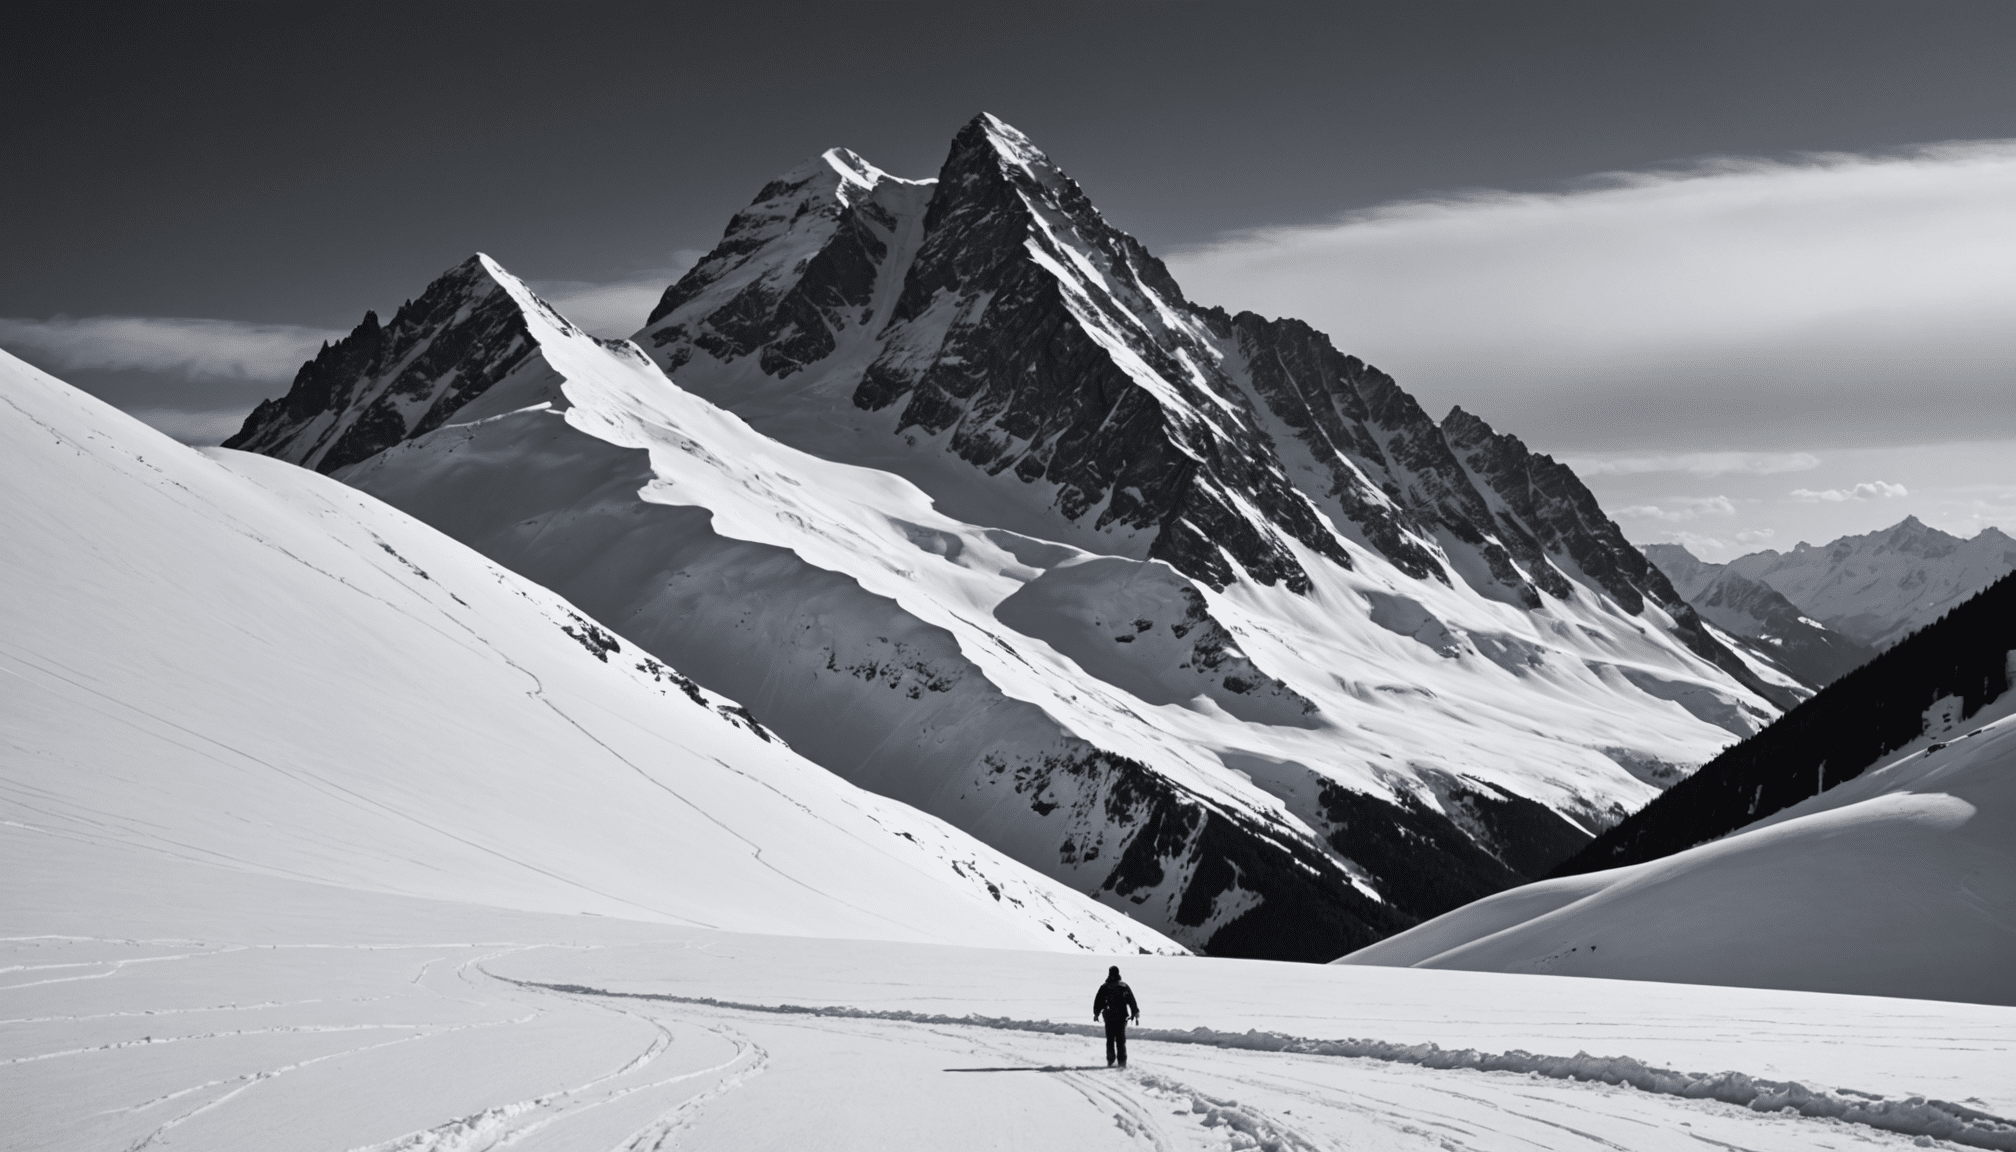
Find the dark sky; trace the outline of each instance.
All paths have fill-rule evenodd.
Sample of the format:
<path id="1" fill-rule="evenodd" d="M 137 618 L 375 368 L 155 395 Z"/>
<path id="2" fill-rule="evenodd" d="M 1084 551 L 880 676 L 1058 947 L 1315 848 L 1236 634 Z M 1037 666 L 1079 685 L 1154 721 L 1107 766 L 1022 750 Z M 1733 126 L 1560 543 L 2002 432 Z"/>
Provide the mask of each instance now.
<path id="1" fill-rule="evenodd" d="M 1077 178 L 1110 219 L 1171 259 L 1193 299 L 1306 319 L 1395 376 L 1436 414 L 1457 403 L 1575 464 L 1634 539 L 1683 541 L 1706 557 L 1878 528 L 1911 513 L 1961 535 L 2016 524 L 2016 174 L 2016 1 L 1770 2 L 1759 0 L 1409 0 L 1393 3 L 671 3 L 12 3 L 0 28 L 0 345 L 191 443 L 217 444 L 261 397 L 277 394 L 326 332 L 392 309 L 474 251 L 486 251 L 604 335 L 630 332 L 674 269 L 708 247 L 767 179 L 833 145 L 849 146 L 898 176 L 933 176 L 954 131 L 982 109 L 1015 123 Z"/>
<path id="2" fill-rule="evenodd" d="M 167 315 L 348 328 L 365 307 L 388 308 L 477 248 L 529 278 L 603 280 L 666 264 L 675 250 L 706 248 L 767 177 L 828 146 L 846 144 L 897 175 L 932 175 L 956 127 L 983 108 L 1021 127 L 1075 175 L 1114 221 L 1160 251 L 1244 227 L 1305 222 L 1431 189 L 1544 187 L 1591 171 L 1652 166 L 1705 154 L 1870 149 L 1929 141 L 2016 135 L 2016 3 L 1491 3 L 671 4 L 41 4 L 13 2 L 0 55 L 6 129 L 0 316 Z"/>

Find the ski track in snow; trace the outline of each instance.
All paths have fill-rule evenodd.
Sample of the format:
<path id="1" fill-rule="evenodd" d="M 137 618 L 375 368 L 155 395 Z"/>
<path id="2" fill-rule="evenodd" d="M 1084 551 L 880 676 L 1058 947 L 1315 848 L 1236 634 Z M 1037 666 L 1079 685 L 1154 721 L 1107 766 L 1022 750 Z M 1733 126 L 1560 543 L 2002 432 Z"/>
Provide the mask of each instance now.
<path id="1" fill-rule="evenodd" d="M 23 972 L 100 965 L 101 979 L 0 987 L 0 1098 L 33 1103 L 0 1148 L 318 1147 L 338 1152 L 471 1152 L 507 1148 L 663 1149 L 792 1145 L 807 1138 L 824 1147 L 1022 1146 L 1062 1139 L 1077 1147 L 1298 1151 L 1336 1148 L 1559 1149 L 1887 1147 L 1931 1143 L 2016 1149 L 2016 1128 L 1977 1109 L 1912 1098 L 1821 1091 L 1723 1074 L 1760 1090 L 1748 1101 L 1688 1097 L 1645 1083 L 1646 1066 L 1625 1058 L 1557 1058 L 1366 1041 L 1317 1041 L 1273 1032 L 1136 1028 L 1130 1070 L 1101 1067 L 1098 1025 L 829 1005 L 770 1004 L 547 983 L 502 972 L 523 956 L 592 974 L 609 954 L 603 946 L 457 942 L 259 943 L 46 936 L 0 939 L 0 967 Z M 806 980 L 818 981 L 822 943 L 778 941 L 805 949 Z M 1862 1100 L 1860 1114 L 1826 1116 L 1813 1101 Z M 715 952 L 705 932 L 662 959 Z M 913 1004 L 947 998 L 887 976 Z M 116 956 L 173 944 L 167 956 Z M 190 1055 L 149 1063 L 165 1046 Z M 353 1115 L 337 1102 L 371 1099 Z M 241 996 L 203 999 L 221 987 Z"/>

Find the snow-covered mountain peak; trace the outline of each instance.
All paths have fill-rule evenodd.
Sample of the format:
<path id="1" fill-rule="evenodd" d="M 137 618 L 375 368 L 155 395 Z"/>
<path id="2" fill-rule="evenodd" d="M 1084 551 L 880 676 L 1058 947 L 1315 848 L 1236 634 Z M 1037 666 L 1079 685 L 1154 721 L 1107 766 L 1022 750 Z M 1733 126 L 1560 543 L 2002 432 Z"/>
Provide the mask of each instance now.
<path id="1" fill-rule="evenodd" d="M 1861 643 L 1882 649 L 1929 623 L 2009 571 L 2016 570 L 2016 540 L 1990 527 L 1965 540 L 1909 516 L 1895 525 L 1869 533 L 1841 537 L 1823 546 L 1802 543 L 1784 554 L 1770 549 L 1741 556 L 1721 567 L 1774 588 L 1807 615 Z"/>
<path id="2" fill-rule="evenodd" d="M 824 151 L 818 159 L 841 178 L 833 194 L 844 203 L 852 204 L 856 198 L 870 194 L 885 180 L 896 179 L 870 163 L 850 149 L 839 147 Z"/>
<path id="3" fill-rule="evenodd" d="M 994 114 L 982 111 L 971 121 L 961 135 L 977 130 L 994 149 L 1011 162 L 1033 170 L 1038 165 L 1055 170 L 1048 159 L 1025 134 Z"/>
<path id="4" fill-rule="evenodd" d="M 1053 201 L 1051 207 L 1060 207 L 1059 201 L 1069 202 L 1072 209 L 1088 210 L 1097 215 L 1081 188 L 1024 133 L 990 113 L 980 113 L 955 136 L 945 165 L 946 169 L 963 168 L 980 161 L 997 165 L 1003 174 L 1028 190 L 1042 189 L 1042 198 Z"/>

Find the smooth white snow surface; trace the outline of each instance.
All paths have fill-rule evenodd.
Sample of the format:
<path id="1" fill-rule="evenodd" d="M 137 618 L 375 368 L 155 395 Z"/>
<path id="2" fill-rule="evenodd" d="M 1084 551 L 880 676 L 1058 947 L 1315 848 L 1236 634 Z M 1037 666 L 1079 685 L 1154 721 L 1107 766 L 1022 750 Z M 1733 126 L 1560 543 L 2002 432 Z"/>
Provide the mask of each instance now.
<path id="1" fill-rule="evenodd" d="M 375 499 L 303 469 L 246 453 L 193 451 L 9 356 L 0 362 L 0 700 L 0 836 L 142 846 L 157 855 L 355 888 L 550 912 L 589 913 L 719 928 L 1025 947 L 1174 948 L 1169 942 L 932 818 L 849 785 L 754 727 L 744 714 L 595 628 L 566 602 Z"/>
<path id="2" fill-rule="evenodd" d="M 4 1149 L 422 1150 L 529 1149 L 1501 1149 L 1902 1148 L 1937 1137 L 1970 1147 L 2016 1148 L 2016 1078 L 2016 1010 L 1942 1003 L 1609 981 L 1163 957 L 1115 957 L 1143 1004 L 1126 1073 L 1105 1069 L 1088 1010 L 1107 957 L 734 934 L 606 918 L 528 913 L 356 891 L 170 859 L 132 845 L 12 836 L 0 840 L 0 865 L 13 882 L 0 895 L 0 1091 Z"/>
<path id="3" fill-rule="evenodd" d="M 2016 1005 L 2016 691 L 1990 703 L 1951 735 L 1936 704 L 1926 718 L 1932 734 L 1858 777 L 1716 841 L 1644 864 L 1540 882 L 1488 897 L 1353 953 L 1338 963 L 1660 980 L 1920 997 Z"/>

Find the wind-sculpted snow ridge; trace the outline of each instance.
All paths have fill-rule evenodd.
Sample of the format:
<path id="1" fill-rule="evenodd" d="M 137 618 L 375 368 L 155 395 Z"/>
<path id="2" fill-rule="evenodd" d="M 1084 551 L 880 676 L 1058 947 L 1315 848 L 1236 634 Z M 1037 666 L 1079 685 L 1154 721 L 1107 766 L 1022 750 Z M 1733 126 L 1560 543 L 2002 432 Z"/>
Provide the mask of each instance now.
<path id="1" fill-rule="evenodd" d="M 961 133 L 938 181 L 901 181 L 838 149 L 774 180 L 659 305 L 639 345 L 588 338 L 485 256 L 454 270 L 421 296 L 465 299 L 468 325 L 526 332 L 532 348 L 498 376 L 492 356 L 447 374 L 490 381 L 446 420 L 333 473 L 567 597 L 599 628 L 746 706 L 796 750 L 855 783 L 933 813 L 1028 865 L 1201 951 L 1320 961 L 1541 873 L 1790 701 L 1715 638 L 1562 467 L 1459 412 L 1438 426 L 1394 383 L 1300 324 L 1202 309 L 1018 132 L 984 117 Z M 294 458 L 312 435 L 253 420 L 259 450 Z M 311 408 L 321 376 L 295 387 Z M 358 369 L 357 396 L 383 371 Z"/>
<path id="2" fill-rule="evenodd" d="M 1739 1072 L 1693 1073 L 1652 1066 L 1630 1056 L 1553 1056 L 1517 1050 L 1486 1052 L 1471 1048 L 1448 1049 L 1434 1043 L 1405 1044 L 1373 1039 L 1315 1039 L 1268 1031 L 1233 1032 L 1201 1027 L 1183 1030 L 1130 1027 L 1129 1040 L 1382 1061 L 1432 1069 L 1514 1073 L 1550 1079 L 1625 1084 L 1646 1093 L 1738 1105 L 1760 1113 L 1789 1113 L 1989 1149 L 2016 1149 L 2016 1122 L 1956 1103 L 1917 1096 L 1890 1098 L 1862 1091 L 1815 1089 L 1793 1081 L 1774 1081 Z M 610 991 L 581 985 L 510 982 L 570 995 L 680 1003 L 746 1012 L 964 1027 L 1091 1037 L 1103 1036 L 1103 1026 L 976 1015 L 955 1016 L 906 1010 L 863 1009 L 849 1006 L 739 1003 L 704 997 Z M 1237 1105 L 1227 1103 L 1221 1122 L 1239 1131 Z"/>

